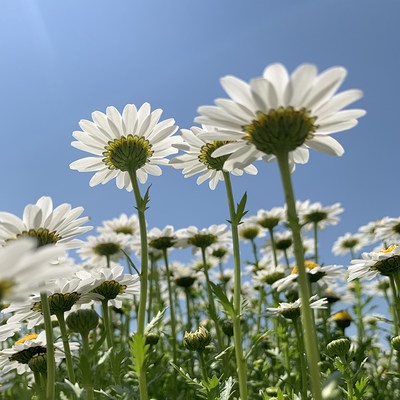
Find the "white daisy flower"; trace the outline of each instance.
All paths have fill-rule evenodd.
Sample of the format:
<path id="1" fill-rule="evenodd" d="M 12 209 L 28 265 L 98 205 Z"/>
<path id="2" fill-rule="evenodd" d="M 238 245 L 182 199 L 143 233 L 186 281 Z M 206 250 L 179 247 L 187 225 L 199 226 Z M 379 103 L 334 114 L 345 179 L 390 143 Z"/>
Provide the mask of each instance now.
<path id="1" fill-rule="evenodd" d="M 258 224 L 264 228 L 269 230 L 274 228 L 280 223 L 284 222 L 286 219 L 286 206 L 284 207 L 275 207 L 269 210 L 264 210 L 262 209 L 258 210 L 256 218 Z"/>
<path id="2" fill-rule="evenodd" d="M 19 375 L 31 370 L 27 364 L 35 357 L 45 356 L 47 352 L 46 345 L 46 338 L 45 331 L 43 331 L 38 335 L 34 333 L 25 335 L 26 336 L 19 340 L 10 348 L 0 351 L 0 369 L 6 372 L 15 369 Z M 58 342 L 54 343 L 55 359 L 57 364 L 65 358 L 63 344 Z M 73 353 L 79 349 L 79 343 L 74 342 L 70 342 L 70 349 Z"/>
<path id="3" fill-rule="evenodd" d="M 198 127 L 193 127 L 189 130 L 183 128 L 180 133 L 185 142 L 173 146 L 186 153 L 170 160 L 170 164 L 175 168 L 182 168 L 185 178 L 201 173 L 197 180 L 198 186 L 209 178 L 209 186 L 211 190 L 215 189 L 219 181 L 223 181 L 224 177 L 222 172 L 225 160 L 229 157 L 227 155 L 215 158 L 211 156 L 214 151 L 228 142 L 224 141 L 208 141 L 203 139 L 202 136 L 204 133 L 211 132 L 203 125 L 203 129 Z M 252 164 L 242 169 L 235 168 L 230 172 L 234 175 L 241 175 L 245 172 L 253 175 L 257 174 L 257 170 Z"/>
<path id="4" fill-rule="evenodd" d="M 319 229 L 323 230 L 329 225 L 335 225 L 341 220 L 336 216 L 345 210 L 341 207 L 340 203 L 336 203 L 330 206 L 323 207 L 321 203 L 317 202 L 310 204 L 309 199 L 304 202 L 296 201 L 296 207 L 300 221 L 306 231 L 312 230 L 316 222 Z"/>
<path id="5" fill-rule="evenodd" d="M 242 240 L 246 243 L 257 238 L 265 237 L 266 236 L 265 229 L 263 228 L 259 225 L 255 216 L 250 217 L 246 218 L 243 219 L 241 224 L 238 226 L 239 236 Z"/>
<path id="6" fill-rule="evenodd" d="M 174 231 L 174 226 L 168 225 L 162 230 L 156 227 L 151 229 L 147 234 L 148 243 L 149 247 L 162 251 L 169 248 L 174 247 L 180 247 L 180 237 L 178 233 Z"/>
<path id="7" fill-rule="evenodd" d="M 380 240 L 381 240 L 385 243 L 392 244 L 396 242 L 400 242 L 400 217 L 396 218 L 385 218 L 376 226 L 375 233 L 375 237 Z"/>
<path id="8" fill-rule="evenodd" d="M 215 224 L 207 228 L 200 229 L 194 226 L 189 226 L 188 228 L 182 229 L 176 232 L 176 233 L 180 239 L 180 246 L 184 248 L 186 247 L 193 246 L 193 250 L 194 254 L 198 249 L 204 248 L 205 249 L 210 246 L 214 246 L 214 248 L 217 246 L 231 246 L 231 232 L 227 228 L 226 224 L 215 225 Z"/>
<path id="9" fill-rule="evenodd" d="M 252 274 L 252 278 L 256 285 L 258 286 L 266 284 L 271 285 L 280 279 L 284 278 L 286 275 L 285 273 L 287 269 L 283 264 L 279 264 L 275 267 L 271 261 L 266 265 L 260 264 L 264 266 L 260 269 L 258 269 Z"/>
<path id="10" fill-rule="evenodd" d="M 344 276 L 344 270 L 342 265 L 321 266 L 313 262 L 309 261 L 305 261 L 305 266 L 308 277 L 311 283 L 315 283 L 317 282 L 321 285 L 328 286 L 335 283 L 335 279 Z M 296 267 L 294 267 L 289 275 L 279 280 L 272 284 L 272 288 L 280 292 L 286 289 L 296 283 L 297 285 L 298 271 L 297 265 Z"/>
<path id="11" fill-rule="evenodd" d="M 63 257 L 65 253 L 65 249 L 53 245 L 49 245 L 38 248 L 36 240 L 32 238 L 22 238 L 4 247 L 0 247 L 0 299 L 2 302 L 19 301 L 26 300 L 31 290 L 51 286 L 49 280 L 58 277 L 69 276 L 73 274 L 74 270 L 71 266 L 55 265 L 54 260 L 58 257 Z"/>
<path id="12" fill-rule="evenodd" d="M 104 260 L 109 258 L 110 261 L 117 261 L 125 256 L 122 250 L 129 252 L 131 245 L 129 236 L 122 234 L 118 234 L 114 232 L 105 232 L 98 236 L 88 236 L 86 241 L 77 252 L 80 256 L 82 260 L 86 260 L 87 263 L 94 264 L 104 263 Z"/>
<path id="13" fill-rule="evenodd" d="M 49 288 L 46 290 L 48 298 L 51 315 L 56 315 L 63 314 L 71 310 L 73 306 L 78 306 L 99 298 L 99 295 L 88 292 L 93 288 L 85 282 L 77 278 L 70 279 L 62 278 L 50 283 Z M 31 329 L 44 321 L 42 311 L 41 294 L 37 292 L 30 296 L 28 300 L 22 303 L 17 302 L 13 303 L 8 307 L 2 310 L 3 314 L 11 313 L 15 314 L 9 318 L 8 322 L 20 322 L 27 321 L 27 328 Z"/>
<path id="14" fill-rule="evenodd" d="M 84 151 L 94 154 L 94 156 L 80 159 L 70 164 L 70 168 L 83 172 L 97 171 L 90 181 L 90 186 L 94 186 L 100 183 L 105 184 L 115 177 L 118 189 L 125 187 L 129 192 L 133 189 L 129 173 L 136 173 L 140 182 L 145 183 L 149 174 L 159 176 L 162 172 L 158 165 L 167 165 L 169 161 L 166 157 L 179 151 L 173 145 L 181 142 L 181 138 L 177 136 L 172 136 L 178 128 L 174 125 L 175 121 L 170 119 L 159 122 L 162 112 L 161 108 L 151 112 L 150 103 L 144 103 L 138 111 L 134 104 L 126 105 L 121 115 L 115 107 L 108 107 L 105 114 L 98 111 L 92 113 L 93 122 L 84 119 L 79 122 L 82 131 L 76 131 L 72 134 L 77 141 L 71 142 L 72 146 Z"/>
<path id="15" fill-rule="evenodd" d="M 358 278 L 363 278 L 370 280 L 374 278 L 379 274 L 386 276 L 389 276 L 400 268 L 400 245 L 391 245 L 391 246 L 380 251 L 366 252 L 362 253 L 362 259 L 358 259 L 352 260 L 348 270 L 349 273 L 348 282 Z"/>
<path id="16" fill-rule="evenodd" d="M 7 321 L 7 323 L 3 325 L 0 325 L 0 342 L 2 342 L 11 337 L 14 336 L 15 333 L 20 331 L 21 325 L 20 323 L 16 322 L 11 322 Z"/>
<path id="17" fill-rule="evenodd" d="M 82 206 L 72 209 L 70 204 L 64 203 L 54 209 L 52 199 L 46 196 L 42 196 L 35 204 L 30 204 L 25 207 L 22 220 L 9 212 L 0 212 L 0 245 L 5 245 L 10 240 L 27 236 L 36 238 L 38 242 L 38 246 L 53 244 L 61 245 L 65 248 L 76 248 L 80 246 L 83 241 L 76 239 L 72 239 L 73 236 L 84 233 L 92 229 L 92 226 L 80 226 L 89 220 L 89 217 L 78 218 L 84 210 Z"/>
<path id="18" fill-rule="evenodd" d="M 112 268 L 103 268 L 99 270 L 85 271 L 79 271 L 76 275 L 82 280 L 82 284 L 91 287 L 91 293 L 99 295 L 103 297 L 100 301 L 108 301 L 108 304 L 121 309 L 123 300 L 131 300 L 133 296 L 140 293 L 140 283 L 138 275 L 123 274 L 124 267 L 118 265 Z"/>
<path id="19" fill-rule="evenodd" d="M 136 235 L 139 231 L 139 223 L 137 214 L 132 214 L 129 218 L 125 213 L 122 213 L 119 218 L 115 218 L 110 220 L 103 221 L 103 226 L 97 228 L 97 232 L 104 233 L 113 232 L 119 234 L 125 234 L 131 236 Z"/>
<path id="20" fill-rule="evenodd" d="M 335 242 L 332 248 L 332 252 L 336 255 L 344 255 L 350 252 L 353 254 L 357 253 L 361 248 L 369 244 L 365 236 L 360 233 L 353 234 L 348 232 L 344 235 L 339 237 Z"/>
<path id="21" fill-rule="evenodd" d="M 366 114 L 363 109 L 341 110 L 363 96 L 361 90 L 350 90 L 335 94 L 347 74 L 343 67 L 333 67 L 317 76 L 317 68 L 311 64 L 300 65 L 290 77 L 284 65 L 276 63 L 266 67 L 263 77 L 254 79 L 249 84 L 233 76 L 227 76 L 221 79 L 221 84 L 231 99 L 217 99 L 214 106 L 202 106 L 197 110 L 201 115 L 195 119 L 196 122 L 218 128 L 221 132 L 208 135 L 206 139 L 233 141 L 216 150 L 211 156 L 220 157 L 231 153 L 223 168 L 229 171 L 237 167 L 242 168 L 259 159 L 271 162 L 277 153 L 283 150 L 289 151 L 290 164 L 307 162 L 309 157 L 308 147 L 324 153 L 341 156 L 344 151 L 342 147 L 330 134 L 349 129 L 357 124 L 357 119 Z"/>
<path id="22" fill-rule="evenodd" d="M 280 315 L 288 319 L 295 319 L 300 316 L 301 298 L 292 303 L 287 303 L 285 302 L 279 303 L 279 306 L 275 308 L 267 308 L 268 312 L 273 315 Z M 316 295 L 309 298 L 310 307 L 314 309 L 326 309 L 328 302 L 326 298 L 318 299 Z"/>

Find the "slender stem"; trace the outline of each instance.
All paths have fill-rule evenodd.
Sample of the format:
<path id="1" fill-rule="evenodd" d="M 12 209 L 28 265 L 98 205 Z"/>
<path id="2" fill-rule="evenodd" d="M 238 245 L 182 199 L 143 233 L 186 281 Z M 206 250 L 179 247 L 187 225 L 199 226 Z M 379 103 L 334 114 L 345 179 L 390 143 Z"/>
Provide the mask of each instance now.
<path id="1" fill-rule="evenodd" d="M 241 274 L 240 253 L 238 227 L 239 221 L 237 221 L 234 201 L 232 187 L 229 173 L 224 171 L 223 173 L 229 207 L 231 224 L 233 246 L 234 264 L 234 289 L 233 304 L 235 315 L 233 319 L 235 353 L 239 385 L 240 399 L 243 400 L 247 400 L 247 369 L 246 360 L 243 353 L 243 348 L 241 328 L 240 323 L 241 301 Z"/>
<path id="2" fill-rule="evenodd" d="M 355 285 L 356 303 L 355 308 L 357 320 L 358 338 L 359 344 L 363 343 L 365 335 L 364 325 L 363 321 L 362 308 L 361 295 L 362 291 L 360 279 L 356 279 L 355 281 Z"/>
<path id="3" fill-rule="evenodd" d="M 149 301 L 147 311 L 147 320 L 151 322 L 151 316 L 154 290 L 153 286 L 154 278 L 154 266 L 155 262 L 154 261 L 154 257 L 150 255 L 150 266 L 149 285 Z"/>
<path id="4" fill-rule="evenodd" d="M 258 317 L 257 315 L 256 334 L 258 335 L 260 331 L 260 328 L 262 316 L 261 317 L 262 308 L 264 300 L 265 292 L 263 283 L 261 283 L 261 285 L 259 289 L 259 297 L 257 311 Z"/>
<path id="5" fill-rule="evenodd" d="M 314 253 L 315 263 L 318 264 L 319 262 L 318 245 L 318 222 L 314 222 L 313 224 L 314 232 Z"/>
<path id="6" fill-rule="evenodd" d="M 102 314 L 104 325 L 105 331 L 106 329 L 106 338 L 108 349 L 108 350 L 113 347 L 113 333 L 111 325 L 111 321 L 109 316 L 108 301 L 109 300 L 104 300 L 101 302 L 102 306 Z M 119 377 L 117 373 L 115 372 L 114 363 L 114 353 L 115 349 L 113 349 L 110 354 L 110 362 L 111 360 L 112 371 L 115 383 L 118 384 L 119 382 Z"/>
<path id="7" fill-rule="evenodd" d="M 186 331 L 189 332 L 191 331 L 191 316 L 190 297 L 190 288 L 186 287 L 185 290 L 186 303 L 187 315 L 187 324 Z"/>
<path id="8" fill-rule="evenodd" d="M 400 302 L 398 297 L 395 283 L 393 275 L 390 275 L 389 278 L 390 285 L 392 293 L 392 302 L 394 303 L 392 306 L 393 309 L 394 325 L 395 334 L 398 335 L 400 322 Z"/>
<path id="9" fill-rule="evenodd" d="M 202 351 L 198 351 L 200 364 L 201 370 L 202 370 L 203 378 L 207 384 L 209 382 L 207 370 L 206 365 L 204 358 L 203 352 Z"/>
<path id="10" fill-rule="evenodd" d="M 140 297 L 138 310 L 137 327 L 137 334 L 144 336 L 145 318 L 147 298 L 148 270 L 148 255 L 147 232 L 145 214 L 146 205 L 141 196 L 136 174 L 136 170 L 128 171 L 133 188 L 137 207 L 139 223 L 141 243 L 141 262 L 140 285 Z M 147 400 L 148 396 L 146 378 L 146 363 L 143 363 L 142 367 L 138 374 L 139 384 L 140 400 Z"/>
<path id="11" fill-rule="evenodd" d="M 87 377 L 86 379 L 85 386 L 87 400 L 92 400 L 94 399 L 94 395 L 92 383 L 92 376 L 91 370 L 87 372 L 89 375 L 89 382 Z M 89 350 L 90 352 L 89 343 L 89 339 L 88 334 L 83 334 L 81 335 L 82 341 L 82 345 L 83 353 L 86 357 L 88 361 L 89 359 Z"/>
<path id="12" fill-rule="evenodd" d="M 293 239 L 295 256 L 298 269 L 298 279 L 300 287 L 301 303 L 301 316 L 305 341 L 305 345 L 314 400 L 322 400 L 322 391 L 321 378 L 319 366 L 319 359 L 318 342 L 313 315 L 309 302 L 310 294 L 309 284 L 304 263 L 304 253 L 301 236 L 301 230 L 297 214 L 294 195 L 288 161 L 288 152 L 284 152 L 276 155 L 279 167 L 286 199 L 288 221 L 293 234 Z"/>
<path id="13" fill-rule="evenodd" d="M 205 248 L 201 248 L 202 257 L 203 263 L 203 270 L 205 275 L 206 281 L 206 285 L 209 303 L 210 315 L 214 322 L 217 336 L 218 347 L 220 352 L 224 350 L 223 342 L 217 314 L 214 299 L 211 288 L 210 280 L 208 272 L 208 267 L 206 257 L 206 253 Z"/>
<path id="14" fill-rule="evenodd" d="M 47 293 L 43 292 L 40 294 L 41 300 L 41 304 L 42 312 L 44 319 L 46 338 L 47 367 L 47 381 L 46 396 L 47 400 L 55 400 L 55 360 L 54 343 L 54 339 L 48 299 Z"/>
<path id="15" fill-rule="evenodd" d="M 293 322 L 294 327 L 297 340 L 300 364 L 301 386 L 302 399 L 307 400 L 307 379 L 306 366 L 304 350 L 304 342 L 301 330 L 301 326 L 300 322 L 298 318 L 296 318 Z"/>
<path id="16" fill-rule="evenodd" d="M 285 260 L 288 268 L 290 268 L 290 264 L 287 251 L 285 248 L 284 252 Z"/>
<path id="17" fill-rule="evenodd" d="M 254 262 L 257 268 L 259 268 L 259 261 L 257 249 L 257 246 L 254 239 L 251 239 L 252 248 L 254 257 Z"/>
<path id="18" fill-rule="evenodd" d="M 61 312 L 56 314 L 56 315 L 59 325 L 61 332 L 61 337 L 62 339 L 67 368 L 69 381 L 73 384 L 75 384 L 75 377 L 72 359 L 69 343 L 65 320 L 63 311 Z"/>
<path id="19" fill-rule="evenodd" d="M 278 261 L 277 257 L 275 241 L 274 237 L 273 228 L 268 228 L 270 235 L 271 244 L 273 255 L 275 269 L 278 265 Z"/>
<path id="20" fill-rule="evenodd" d="M 177 359 L 176 336 L 176 323 L 174 307 L 174 303 L 171 282 L 171 274 L 169 269 L 168 256 L 166 247 L 163 251 L 163 256 L 167 275 L 167 279 L 168 291 L 170 311 L 171 331 L 172 335 L 171 334 L 171 339 L 173 350 L 173 361 L 176 366 L 177 364 Z M 172 377 L 172 385 L 173 383 L 172 390 L 176 392 L 176 379 L 177 377 L 175 368 Z"/>

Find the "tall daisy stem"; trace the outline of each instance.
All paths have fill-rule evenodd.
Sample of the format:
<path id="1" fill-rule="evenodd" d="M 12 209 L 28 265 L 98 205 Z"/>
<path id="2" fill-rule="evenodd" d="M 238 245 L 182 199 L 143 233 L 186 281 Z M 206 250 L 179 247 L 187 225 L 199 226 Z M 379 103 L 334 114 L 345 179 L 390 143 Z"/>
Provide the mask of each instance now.
<path id="1" fill-rule="evenodd" d="M 310 295 L 310 291 L 308 279 L 304 263 L 304 253 L 301 236 L 301 229 L 296 209 L 295 200 L 289 166 L 288 152 L 283 152 L 276 155 L 279 167 L 286 200 L 288 221 L 293 234 L 293 239 L 296 262 L 298 269 L 298 279 L 300 287 L 301 303 L 301 317 L 305 342 L 305 346 L 314 400 L 322 400 L 322 394 L 321 376 L 319 366 L 319 359 L 318 342 L 313 315 L 309 301 Z"/>
<path id="2" fill-rule="evenodd" d="M 304 342 L 301 330 L 301 326 L 300 322 L 298 318 L 296 318 L 293 322 L 294 327 L 297 340 L 299 356 L 300 363 L 300 367 L 301 385 L 302 400 L 307 400 L 307 378 L 305 358 L 304 351 Z"/>
<path id="3" fill-rule="evenodd" d="M 274 238 L 273 228 L 268 228 L 270 236 L 271 244 L 272 249 L 273 253 L 274 264 L 275 268 L 278 266 L 278 261 L 276 251 L 275 239 Z"/>
<path id="4" fill-rule="evenodd" d="M 313 224 L 314 232 L 314 255 L 315 263 L 318 264 L 319 262 L 318 245 L 318 222 L 314 222 Z"/>
<path id="5" fill-rule="evenodd" d="M 171 281 L 171 273 L 169 269 L 168 257 L 167 248 L 163 248 L 163 255 L 167 276 L 168 293 L 169 299 L 170 314 L 171 330 L 171 339 L 173 350 L 173 361 L 176 366 L 177 364 L 177 358 L 176 337 L 177 339 L 176 332 L 176 322 L 173 297 Z M 172 384 L 173 386 L 171 390 L 176 392 L 176 371 L 175 368 L 172 377 Z"/>
<path id="6" fill-rule="evenodd" d="M 148 274 L 148 250 L 146 221 L 145 219 L 146 201 L 141 196 L 136 174 L 136 170 L 131 170 L 129 173 L 135 197 L 137 207 L 139 223 L 141 244 L 141 262 L 140 285 L 140 294 L 137 327 L 137 333 L 144 338 L 145 318 L 147 298 Z M 146 378 L 146 363 L 143 363 L 142 370 L 138 372 L 139 382 L 140 400 L 147 400 L 148 396 Z"/>
<path id="7" fill-rule="evenodd" d="M 40 296 L 41 298 L 41 304 L 42 312 L 44 319 L 46 338 L 47 367 L 47 379 L 46 396 L 47 400 L 55 400 L 55 362 L 54 339 L 51 318 L 48 297 L 45 292 L 41 292 Z"/>
<path id="8" fill-rule="evenodd" d="M 69 381 L 73 384 L 75 384 L 75 377 L 72 359 L 69 343 L 65 320 L 64 316 L 64 312 L 61 312 L 56 314 L 57 319 L 59 324 L 63 345 L 67 368 Z"/>
<path id="9" fill-rule="evenodd" d="M 233 303 L 235 315 L 233 319 L 234 341 L 235 352 L 237 367 L 239 385 L 240 399 L 243 400 L 247 400 L 247 369 L 246 360 L 243 353 L 242 342 L 242 336 L 240 324 L 240 320 L 241 304 L 240 300 L 241 296 L 241 276 L 240 253 L 238 227 L 240 221 L 237 221 L 234 201 L 232 187 L 229 172 L 223 172 L 229 207 L 231 224 L 233 246 L 234 264 L 234 294 Z"/>

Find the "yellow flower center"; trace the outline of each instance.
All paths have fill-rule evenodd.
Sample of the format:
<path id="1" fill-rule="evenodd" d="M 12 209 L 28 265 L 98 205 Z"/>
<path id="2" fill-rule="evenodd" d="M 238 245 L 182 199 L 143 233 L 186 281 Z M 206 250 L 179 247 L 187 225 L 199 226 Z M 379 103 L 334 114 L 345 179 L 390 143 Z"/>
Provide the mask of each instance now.
<path id="1" fill-rule="evenodd" d="M 38 336 L 38 334 L 34 333 L 30 334 L 27 334 L 22 338 L 15 342 L 14 345 L 16 345 L 20 343 L 23 343 L 28 340 L 33 340 L 37 338 Z"/>
<path id="2" fill-rule="evenodd" d="M 305 261 L 304 264 L 307 269 L 311 270 L 317 267 L 319 267 L 319 265 L 313 262 L 309 261 Z M 292 270 L 291 274 L 297 274 L 298 272 L 298 268 L 296 265 Z"/>
<path id="3" fill-rule="evenodd" d="M 286 108 L 280 107 L 277 109 L 272 109 L 267 113 L 257 112 L 257 119 L 242 128 L 247 134 L 244 138 L 259 150 L 267 154 L 275 154 L 292 151 L 303 144 L 306 139 L 311 139 L 317 128 L 315 124 L 316 117 L 311 117 L 308 111 L 304 108 L 297 110 L 290 106 Z"/>
<path id="4" fill-rule="evenodd" d="M 121 137 L 108 142 L 103 153 L 104 157 L 103 162 L 112 170 L 116 169 L 122 171 L 136 171 L 145 165 L 149 160 L 153 153 L 152 146 L 146 138 L 135 135 L 135 136 L 130 134 L 126 137 Z"/>

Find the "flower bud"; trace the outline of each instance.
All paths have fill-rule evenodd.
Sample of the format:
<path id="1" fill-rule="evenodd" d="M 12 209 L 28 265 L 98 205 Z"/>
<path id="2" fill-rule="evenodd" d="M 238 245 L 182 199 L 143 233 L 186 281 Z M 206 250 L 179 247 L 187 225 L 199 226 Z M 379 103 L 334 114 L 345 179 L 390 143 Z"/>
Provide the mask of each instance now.
<path id="1" fill-rule="evenodd" d="M 222 330 L 228 337 L 232 337 L 233 335 L 233 324 L 232 320 L 228 319 L 226 319 L 222 322 L 221 326 Z"/>
<path id="2" fill-rule="evenodd" d="M 46 373 L 47 369 L 47 354 L 45 353 L 38 353 L 40 354 L 36 354 L 29 360 L 28 365 L 30 369 L 34 372 L 39 372 Z"/>
<path id="3" fill-rule="evenodd" d="M 87 336 L 89 332 L 97 327 L 99 321 L 99 317 L 96 311 L 89 309 L 80 309 L 68 315 L 66 319 L 67 326 L 71 331 L 80 333 L 83 336 Z"/>
<path id="4" fill-rule="evenodd" d="M 208 330 L 202 326 L 196 331 L 194 332 L 185 332 L 184 339 L 183 343 L 186 348 L 190 350 L 200 351 L 204 351 L 205 347 L 211 342 L 211 336 Z"/>
<path id="5" fill-rule="evenodd" d="M 156 333 L 152 332 L 148 334 L 147 333 L 145 340 L 145 344 L 148 345 L 156 345 L 158 343 L 160 336 Z"/>
<path id="6" fill-rule="evenodd" d="M 337 339 L 330 342 L 327 346 L 327 351 L 329 355 L 334 356 L 345 357 L 348 353 L 350 349 L 351 344 L 349 339 L 345 337 L 342 337 L 344 338 Z"/>
<path id="7" fill-rule="evenodd" d="M 400 351 L 400 336 L 395 336 L 397 337 L 393 337 L 391 341 L 391 345 L 395 350 Z"/>

